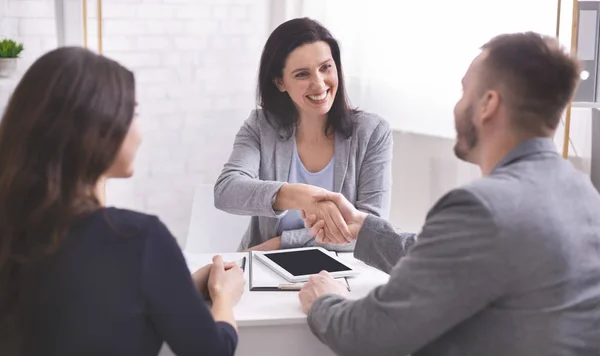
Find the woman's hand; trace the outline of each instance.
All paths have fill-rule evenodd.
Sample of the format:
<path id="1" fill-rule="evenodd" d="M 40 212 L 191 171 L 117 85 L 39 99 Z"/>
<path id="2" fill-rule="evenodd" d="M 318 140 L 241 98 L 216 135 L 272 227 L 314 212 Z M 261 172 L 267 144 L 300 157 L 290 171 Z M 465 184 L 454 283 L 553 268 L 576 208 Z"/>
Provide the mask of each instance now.
<path id="1" fill-rule="evenodd" d="M 327 243 L 336 244 L 347 244 L 353 240 L 351 232 L 342 214 L 337 206 L 332 201 L 315 201 L 312 205 L 312 210 L 302 210 L 303 218 L 307 215 L 314 217 L 315 220 L 320 222 L 319 228 L 327 238 Z M 321 241 L 317 240 L 317 242 L 323 243 L 325 239 L 321 239 Z M 311 236 L 318 237 L 318 236 L 311 233 Z"/>
<path id="2" fill-rule="evenodd" d="M 278 236 L 270 239 L 260 244 L 243 251 L 241 252 L 254 251 L 270 251 L 279 250 L 281 247 L 281 237 Z"/>
<path id="3" fill-rule="evenodd" d="M 328 239 L 334 244 L 345 244 L 352 241 L 352 236 L 344 218 L 336 204 L 330 201 L 325 201 L 322 197 L 332 193 L 324 189 L 312 186 L 308 186 L 306 194 L 307 200 L 304 207 L 301 209 L 303 214 L 311 215 L 316 217 L 316 219 L 324 222 Z"/>
<path id="4" fill-rule="evenodd" d="M 279 191 L 273 208 L 276 210 L 288 210 L 293 209 L 300 210 L 309 216 L 314 215 L 317 219 L 325 222 L 328 238 L 332 240 L 334 244 L 346 244 L 352 240 L 351 233 L 339 210 L 335 204 L 325 204 L 322 197 L 332 193 L 322 188 L 310 185 L 292 183 L 294 184 L 284 184 Z"/>
<path id="5" fill-rule="evenodd" d="M 356 240 L 364 222 L 368 214 L 357 210 L 343 195 L 336 193 L 326 192 L 328 193 L 314 197 L 321 202 L 317 204 L 332 204 L 337 207 L 339 212 L 345 221 L 350 232 L 350 241 Z M 305 220 L 305 227 L 310 229 L 310 235 L 314 237 L 318 243 L 336 243 L 334 238 L 330 236 L 329 227 L 326 221 L 315 214 L 309 214 L 303 211 L 302 216 Z"/>
<path id="6" fill-rule="evenodd" d="M 198 270 L 192 274 L 192 278 L 195 286 L 199 293 L 207 300 L 209 296 L 208 289 L 208 282 L 212 264 L 208 264 Z M 229 262 L 224 264 L 224 269 L 228 270 L 237 264 L 234 262 Z"/>
<path id="7" fill-rule="evenodd" d="M 206 299 L 208 298 L 208 280 L 212 264 L 209 264 L 197 270 L 197 271 L 192 274 L 192 278 L 195 286 L 199 293 Z"/>
<path id="8" fill-rule="evenodd" d="M 215 321 L 219 321 L 228 323 L 237 330 L 237 324 L 233 312 L 233 307 L 239 300 L 244 291 L 244 283 L 243 270 L 235 263 L 231 268 L 227 269 L 220 255 L 213 258 L 213 263 L 210 269 L 208 280 L 208 289 L 212 302 L 211 313 Z"/>
<path id="9" fill-rule="evenodd" d="M 208 290 L 213 303 L 221 304 L 229 306 L 235 305 L 239 300 L 244 291 L 244 287 L 245 283 L 242 269 L 235 264 L 227 270 L 221 256 L 215 256 L 213 259 L 213 264 L 210 270 L 208 281 Z"/>

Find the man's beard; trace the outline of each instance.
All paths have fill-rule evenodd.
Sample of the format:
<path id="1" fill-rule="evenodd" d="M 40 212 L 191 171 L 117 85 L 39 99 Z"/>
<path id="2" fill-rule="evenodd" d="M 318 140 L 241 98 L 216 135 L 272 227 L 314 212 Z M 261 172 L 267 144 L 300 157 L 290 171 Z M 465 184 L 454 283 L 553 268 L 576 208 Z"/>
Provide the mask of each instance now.
<path id="1" fill-rule="evenodd" d="M 454 152 L 457 158 L 468 162 L 469 154 L 478 143 L 478 136 L 476 128 L 473 121 L 474 119 L 474 112 L 473 107 L 471 104 L 464 112 L 460 120 L 457 120 L 457 141 L 454 147 Z"/>

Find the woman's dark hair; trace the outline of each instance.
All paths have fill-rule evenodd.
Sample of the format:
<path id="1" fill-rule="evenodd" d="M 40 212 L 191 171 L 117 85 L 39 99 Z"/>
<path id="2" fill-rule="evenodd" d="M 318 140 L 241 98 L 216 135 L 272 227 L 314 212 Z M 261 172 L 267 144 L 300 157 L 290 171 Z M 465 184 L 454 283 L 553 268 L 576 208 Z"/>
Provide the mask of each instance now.
<path id="1" fill-rule="evenodd" d="M 63 47 L 43 55 L 28 69 L 12 94 L 0 123 L 0 335 L 0 340 L 12 337 L 11 344 L 20 343 L 26 333 L 27 305 L 37 268 L 46 256 L 56 251 L 67 235 L 70 228 L 77 220 L 99 208 L 100 204 L 95 194 L 96 185 L 115 159 L 130 127 L 136 106 L 134 74 L 116 62 L 81 48 Z"/>
<path id="2" fill-rule="evenodd" d="M 261 58 L 257 89 L 257 103 L 264 109 L 264 113 L 271 124 L 284 129 L 291 135 L 294 125 L 297 125 L 299 119 L 297 110 L 288 94 L 279 90 L 273 81 L 277 78 L 281 78 L 287 57 L 295 49 L 303 45 L 321 41 L 326 42 L 329 46 L 337 68 L 338 82 L 338 89 L 332 106 L 329 112 L 324 133 L 329 134 L 331 128 L 341 133 L 347 137 L 351 136 L 352 126 L 350 115 L 352 111 L 346 92 L 338 43 L 327 29 L 318 22 L 308 18 L 298 18 L 287 21 L 276 28 L 269 37 L 264 47 Z M 269 114 L 273 114 L 278 122 L 273 122 Z"/>

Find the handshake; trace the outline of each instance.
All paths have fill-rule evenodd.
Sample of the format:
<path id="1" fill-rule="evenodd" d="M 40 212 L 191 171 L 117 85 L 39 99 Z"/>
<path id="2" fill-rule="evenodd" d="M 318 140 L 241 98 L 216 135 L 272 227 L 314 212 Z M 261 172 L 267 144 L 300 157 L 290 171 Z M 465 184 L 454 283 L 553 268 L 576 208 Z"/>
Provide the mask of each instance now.
<path id="1" fill-rule="evenodd" d="M 349 243 L 355 241 L 364 222 L 368 214 L 357 210 L 343 195 L 320 189 L 312 189 L 310 202 L 306 208 L 302 209 L 302 218 L 304 219 L 305 227 L 310 230 L 310 234 L 319 243 L 340 245 Z"/>

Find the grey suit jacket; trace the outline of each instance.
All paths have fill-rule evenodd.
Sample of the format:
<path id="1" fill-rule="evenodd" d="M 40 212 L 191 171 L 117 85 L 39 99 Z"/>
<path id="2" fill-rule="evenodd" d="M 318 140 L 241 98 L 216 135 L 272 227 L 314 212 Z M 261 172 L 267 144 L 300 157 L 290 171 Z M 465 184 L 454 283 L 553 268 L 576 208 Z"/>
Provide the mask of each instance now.
<path id="1" fill-rule="evenodd" d="M 257 110 L 252 112 L 241 128 L 236 136 L 232 153 L 214 187 L 214 201 L 216 208 L 234 214 L 252 216 L 250 225 L 240 244 L 240 249 L 245 249 L 259 244 L 278 235 L 279 224 L 284 212 L 274 211 L 272 206 L 279 190 L 288 179 L 295 140 L 295 131 L 289 139 L 284 131 L 275 128 L 267 122 L 262 110 Z M 337 133 L 335 138 L 334 191 L 342 194 L 360 210 L 384 218 L 389 216 L 391 193 L 391 164 L 393 144 L 391 130 L 387 122 L 375 115 L 361 112 L 352 115 L 353 130 L 349 139 Z M 281 236 L 281 248 L 287 248 L 318 245 L 305 228 L 283 232 Z M 331 250 L 353 251 L 355 242 L 344 246 L 334 245 L 323 245 Z"/>
<path id="2" fill-rule="evenodd" d="M 463 356 L 600 355 L 600 197 L 588 178 L 559 156 L 551 140 L 539 138 L 524 142 L 500 162 L 490 175 L 448 193 L 431 209 L 416 243 L 413 235 L 397 233 L 389 223 L 375 217 L 368 217 L 357 240 L 355 256 L 390 273 L 389 284 L 378 287 L 363 299 L 352 301 L 330 295 L 319 298 L 310 311 L 308 321 L 313 333 L 339 355 L 422 355 Z"/>

